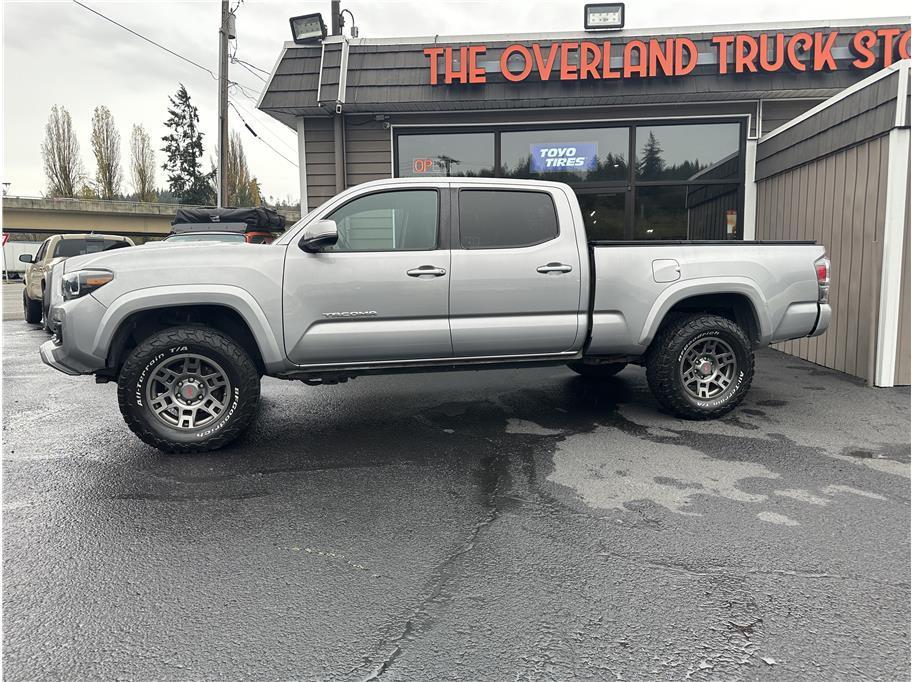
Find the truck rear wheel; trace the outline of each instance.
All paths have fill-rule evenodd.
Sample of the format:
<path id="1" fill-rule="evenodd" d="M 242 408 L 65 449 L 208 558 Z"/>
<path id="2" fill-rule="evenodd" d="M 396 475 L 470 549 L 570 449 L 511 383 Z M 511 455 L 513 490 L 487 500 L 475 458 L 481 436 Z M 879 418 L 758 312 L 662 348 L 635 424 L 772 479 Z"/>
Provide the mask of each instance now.
<path id="1" fill-rule="evenodd" d="M 567 364 L 570 369 L 583 377 L 595 379 L 606 379 L 614 376 L 626 367 L 627 363 L 621 362 L 615 363 L 593 364 L 589 364 L 582 362 L 572 362 Z"/>
<path id="2" fill-rule="evenodd" d="M 131 352 L 120 371 L 118 382 L 118 399 L 121 412 L 129 428 L 144 442 L 165 452 L 188 453 L 216 450 L 235 440 L 249 425 L 257 410 L 260 389 L 258 369 L 244 349 L 222 332 L 207 327 L 186 326 L 166 329 L 149 337 Z"/>
<path id="3" fill-rule="evenodd" d="M 23 293 L 23 300 L 24 318 L 27 323 L 32 324 L 38 324 L 41 322 L 42 314 L 42 301 L 34 301 L 28 297 L 26 290 L 24 288 Z"/>
<path id="4" fill-rule="evenodd" d="M 727 319 L 713 314 L 695 314 L 675 318 L 662 328 L 655 339 L 647 356 L 647 381 L 656 400 L 666 409 L 680 417 L 699 420 L 716 418 L 729 412 L 742 401 L 751 384 L 754 370 L 754 359 L 748 337 L 738 325 Z"/>

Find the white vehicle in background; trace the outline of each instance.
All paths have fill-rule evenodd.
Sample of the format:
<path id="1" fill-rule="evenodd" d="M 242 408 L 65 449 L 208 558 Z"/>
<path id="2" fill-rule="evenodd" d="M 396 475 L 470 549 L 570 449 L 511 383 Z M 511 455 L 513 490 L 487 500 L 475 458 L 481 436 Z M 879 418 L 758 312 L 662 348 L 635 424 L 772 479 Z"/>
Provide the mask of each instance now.
<path id="1" fill-rule="evenodd" d="M 8 241 L 3 246 L 3 277 L 6 279 L 23 279 L 26 269 L 26 264 L 20 260 L 20 256 L 25 255 L 35 256 L 42 242 L 34 241 Z"/>

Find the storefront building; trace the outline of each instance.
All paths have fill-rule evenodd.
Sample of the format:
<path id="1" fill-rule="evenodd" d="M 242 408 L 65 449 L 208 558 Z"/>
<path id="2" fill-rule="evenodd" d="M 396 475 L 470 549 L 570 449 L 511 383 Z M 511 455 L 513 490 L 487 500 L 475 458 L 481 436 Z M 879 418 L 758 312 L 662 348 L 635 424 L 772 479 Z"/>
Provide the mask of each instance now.
<path id="1" fill-rule="evenodd" d="M 876 73 L 909 58 L 910 32 L 907 17 L 869 20 L 559 34 L 370 39 L 329 36 L 314 45 L 285 44 L 258 107 L 297 131 L 302 211 L 311 209 L 350 185 L 387 177 L 467 176 L 547 179 L 567 182 L 577 192 L 591 238 L 615 240 L 756 239 L 758 235 L 758 144 L 773 132 Z M 895 91 L 893 102 L 905 107 L 909 91 Z M 871 136 L 888 134 L 884 126 L 871 123 Z M 908 81 L 908 69 L 895 81 Z M 824 128 L 831 113 L 819 117 Z M 841 109 L 838 115 L 859 118 Z"/>

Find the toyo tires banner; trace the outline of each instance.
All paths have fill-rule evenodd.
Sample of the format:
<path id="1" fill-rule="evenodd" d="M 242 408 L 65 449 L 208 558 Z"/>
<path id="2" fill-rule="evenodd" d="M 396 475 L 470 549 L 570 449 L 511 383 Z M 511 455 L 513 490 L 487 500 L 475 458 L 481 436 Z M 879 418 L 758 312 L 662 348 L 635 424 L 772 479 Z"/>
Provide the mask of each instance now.
<path id="1" fill-rule="evenodd" d="M 593 170 L 596 164 L 597 150 L 597 143 L 591 142 L 580 142 L 576 143 L 558 143 L 536 144 L 530 145 L 531 161 L 531 172 L 542 173 L 562 171 Z"/>

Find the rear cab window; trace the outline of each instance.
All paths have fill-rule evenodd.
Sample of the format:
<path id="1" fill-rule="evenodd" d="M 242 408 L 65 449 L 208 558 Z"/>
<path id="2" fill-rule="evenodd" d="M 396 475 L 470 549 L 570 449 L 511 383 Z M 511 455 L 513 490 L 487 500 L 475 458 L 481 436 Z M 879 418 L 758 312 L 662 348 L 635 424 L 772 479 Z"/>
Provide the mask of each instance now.
<path id="1" fill-rule="evenodd" d="M 460 189 L 459 194 L 459 240 L 462 247 L 468 249 L 518 248 L 532 246 L 552 240 L 559 235 L 557 215 L 553 199 L 549 192 L 518 190 Z"/>

